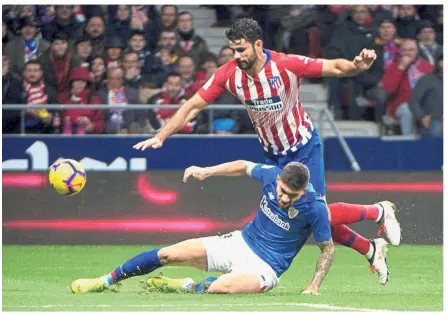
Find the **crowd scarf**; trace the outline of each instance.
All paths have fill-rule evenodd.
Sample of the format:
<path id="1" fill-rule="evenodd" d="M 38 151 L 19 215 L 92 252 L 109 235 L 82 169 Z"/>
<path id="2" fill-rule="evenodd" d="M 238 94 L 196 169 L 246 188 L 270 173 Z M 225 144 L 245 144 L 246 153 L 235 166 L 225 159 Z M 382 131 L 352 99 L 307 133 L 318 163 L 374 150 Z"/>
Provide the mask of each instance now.
<path id="1" fill-rule="evenodd" d="M 74 93 L 72 91 L 70 94 L 70 98 L 69 100 L 75 104 L 90 104 L 90 90 L 86 88 L 82 90 Z"/>
<path id="2" fill-rule="evenodd" d="M 27 93 L 27 104 L 29 105 L 42 104 L 47 104 L 48 97 L 45 91 L 45 85 L 43 81 L 42 81 L 37 85 L 33 85 L 25 81 L 24 82 L 24 87 Z"/>
<path id="3" fill-rule="evenodd" d="M 422 72 L 419 67 L 420 63 L 420 59 L 417 59 L 414 63 L 410 65 L 407 71 L 408 71 L 408 77 L 409 83 L 412 89 L 415 87 L 418 81 L 422 76 L 426 75 L 426 73 Z"/>
<path id="4" fill-rule="evenodd" d="M 83 24 L 86 20 L 85 16 L 80 5 L 75 5 L 73 10 L 75 17 L 78 22 L 79 23 Z"/>
<path id="5" fill-rule="evenodd" d="M 387 42 L 376 37 L 375 44 L 384 46 L 384 66 L 385 70 L 395 61 L 400 57 L 400 47 L 402 43 L 402 39 L 396 38 L 391 41 Z"/>
<path id="6" fill-rule="evenodd" d="M 109 101 L 108 101 L 110 105 L 126 105 L 128 104 L 128 100 L 123 88 L 118 88 L 120 89 L 113 89 L 109 90 L 108 97 Z M 118 127 L 122 125 L 123 121 L 123 111 L 125 110 L 119 109 L 111 109 L 110 111 L 109 109 L 110 119 L 109 117 L 110 122 L 117 126 Z"/>
<path id="7" fill-rule="evenodd" d="M 24 63 L 25 62 L 26 64 L 29 60 L 36 59 L 37 57 L 37 52 L 38 48 L 37 39 L 36 41 L 34 37 L 33 39 L 29 40 L 25 40 Z"/>

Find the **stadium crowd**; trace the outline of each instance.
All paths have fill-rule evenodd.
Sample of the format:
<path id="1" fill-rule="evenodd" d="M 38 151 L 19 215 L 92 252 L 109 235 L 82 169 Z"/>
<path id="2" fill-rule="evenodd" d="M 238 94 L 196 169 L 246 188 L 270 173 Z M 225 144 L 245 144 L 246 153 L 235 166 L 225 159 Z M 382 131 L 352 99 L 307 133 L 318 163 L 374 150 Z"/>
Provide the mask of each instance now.
<path id="1" fill-rule="evenodd" d="M 108 104 L 112 105 L 143 104 L 182 104 L 197 91 L 220 66 L 233 58 L 233 51 L 224 45 L 217 56 L 210 51 L 206 40 L 194 32 L 192 13 L 172 5 L 155 6 L 129 5 L 3 5 L 2 50 L 3 104 Z M 233 20 L 241 16 L 253 16 L 263 27 L 265 48 L 290 53 L 330 59 L 339 58 L 352 59 L 364 48 L 375 49 L 378 59 L 368 71 L 351 78 L 308 79 L 308 83 L 328 85 L 328 104 L 337 119 L 360 120 L 372 120 L 403 135 L 417 134 L 435 136 L 442 135 L 443 93 L 443 7 L 434 5 L 309 5 L 305 6 L 213 6 L 218 20 L 213 27 L 228 27 Z M 174 109 L 155 109 L 145 111 L 112 109 L 108 110 L 86 109 L 65 110 L 27 109 L 25 117 L 25 133 L 42 134 L 149 134 L 158 131 L 174 113 Z M 245 110 L 215 110 L 211 122 L 206 111 L 182 129 L 180 133 L 208 133 L 211 128 L 214 133 L 253 133 L 253 127 Z M 21 111 L 3 110 L 3 133 L 20 133 Z M 214 104 L 240 104 L 239 100 L 228 92 L 215 99 Z"/>

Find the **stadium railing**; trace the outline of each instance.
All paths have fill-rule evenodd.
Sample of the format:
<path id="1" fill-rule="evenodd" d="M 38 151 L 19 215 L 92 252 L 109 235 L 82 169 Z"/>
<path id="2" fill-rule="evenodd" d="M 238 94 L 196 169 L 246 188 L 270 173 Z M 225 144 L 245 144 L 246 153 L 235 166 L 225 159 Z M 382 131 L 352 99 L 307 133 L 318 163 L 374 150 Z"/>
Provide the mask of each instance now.
<path id="1" fill-rule="evenodd" d="M 145 105 L 141 104 L 117 105 L 77 105 L 69 104 L 41 105 L 20 105 L 16 104 L 12 105 L 8 104 L 2 104 L 2 110 L 21 110 L 21 135 L 25 135 L 25 110 L 28 109 L 44 109 L 42 108 L 57 110 L 82 109 L 94 109 L 107 110 L 111 109 L 134 110 L 149 110 L 157 108 L 170 109 L 178 109 L 183 105 Z M 361 170 L 359 165 L 346 141 L 339 130 L 332 115 L 328 109 L 320 107 L 318 109 L 313 104 L 302 104 L 303 108 L 308 111 L 317 109 L 319 113 L 318 125 L 317 126 L 321 131 L 320 136 L 324 138 L 323 130 L 324 123 L 328 122 L 335 133 L 342 148 L 351 165 L 352 170 L 358 172 Z M 214 115 L 213 110 L 247 110 L 243 105 L 228 105 L 222 104 L 220 105 L 210 105 L 205 108 L 208 112 L 208 120 L 212 122 Z M 212 133 L 212 123 L 209 123 L 210 126 L 209 133 Z"/>

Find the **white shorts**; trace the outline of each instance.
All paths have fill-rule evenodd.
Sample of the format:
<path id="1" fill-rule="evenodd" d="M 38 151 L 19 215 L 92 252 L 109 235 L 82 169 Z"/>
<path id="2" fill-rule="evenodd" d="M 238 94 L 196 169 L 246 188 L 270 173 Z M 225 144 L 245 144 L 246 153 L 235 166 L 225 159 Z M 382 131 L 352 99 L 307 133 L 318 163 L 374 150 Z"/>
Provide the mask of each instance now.
<path id="1" fill-rule="evenodd" d="M 264 261 L 252 251 L 244 240 L 240 231 L 235 231 L 228 234 L 219 236 L 215 236 L 203 238 L 203 242 L 207 251 L 208 271 L 214 271 L 228 273 L 232 272 L 235 273 L 252 273 L 258 276 L 260 281 L 260 292 L 265 292 L 276 287 L 279 283 L 280 280 L 272 268 Z"/>

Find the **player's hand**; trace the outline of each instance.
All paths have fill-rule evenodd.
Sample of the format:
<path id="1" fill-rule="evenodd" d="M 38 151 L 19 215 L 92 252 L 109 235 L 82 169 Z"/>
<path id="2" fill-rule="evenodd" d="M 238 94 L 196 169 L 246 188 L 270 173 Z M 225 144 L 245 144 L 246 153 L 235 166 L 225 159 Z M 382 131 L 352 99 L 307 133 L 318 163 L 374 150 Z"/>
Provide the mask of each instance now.
<path id="1" fill-rule="evenodd" d="M 356 67 L 359 69 L 364 71 L 369 69 L 375 60 L 376 60 L 377 56 L 375 51 L 370 49 L 363 49 L 359 55 L 360 56 L 355 57 L 354 62 Z"/>
<path id="2" fill-rule="evenodd" d="M 211 170 L 210 172 L 207 168 L 203 168 L 195 166 L 191 166 L 185 170 L 183 180 L 185 184 L 191 175 L 192 176 L 197 179 L 199 180 L 203 180 L 212 175 Z"/>
<path id="3" fill-rule="evenodd" d="M 311 287 L 309 287 L 307 288 L 303 290 L 302 290 L 301 294 L 306 295 L 320 295 L 318 291 L 319 290 Z"/>
<path id="4" fill-rule="evenodd" d="M 140 150 L 144 151 L 147 148 L 152 148 L 154 149 L 161 148 L 163 144 L 162 139 L 161 141 L 158 137 L 155 137 L 142 141 L 133 146 L 134 149 Z"/>
<path id="5" fill-rule="evenodd" d="M 431 119 L 431 115 L 427 115 L 425 116 L 421 119 L 421 123 L 425 129 L 428 129 L 430 127 L 432 118 Z"/>

